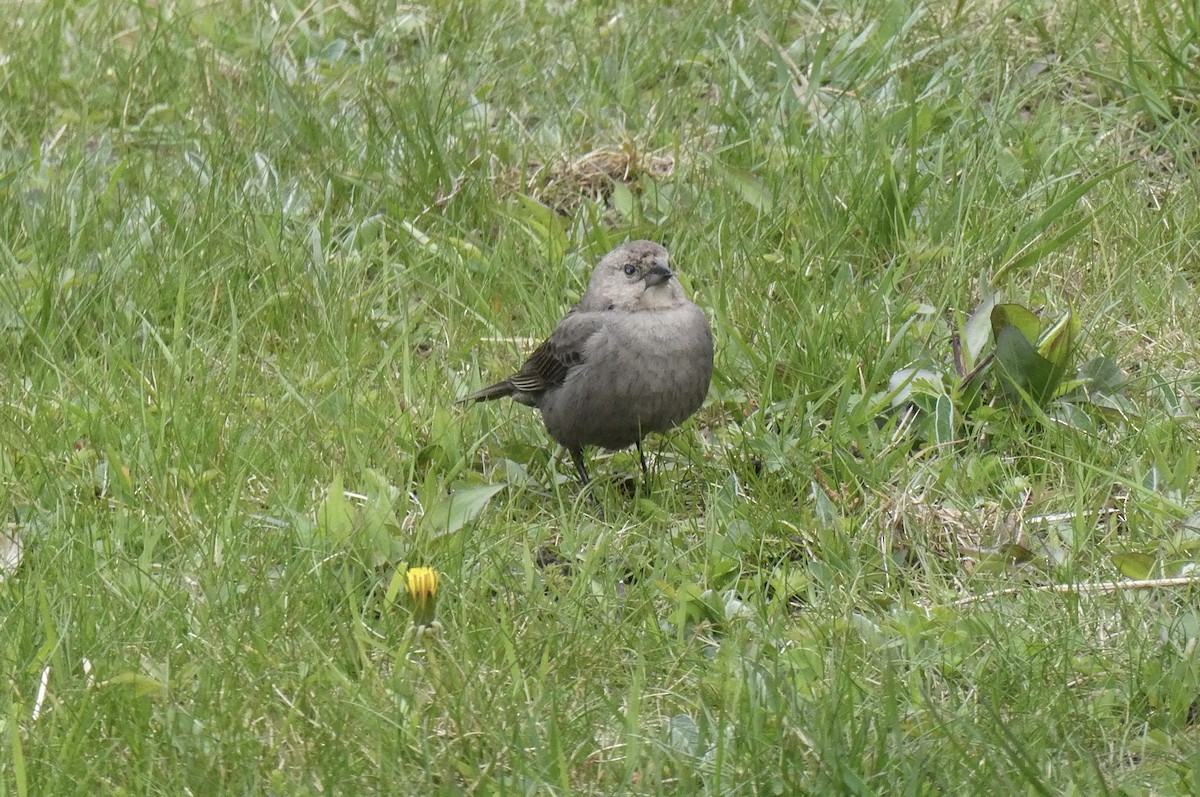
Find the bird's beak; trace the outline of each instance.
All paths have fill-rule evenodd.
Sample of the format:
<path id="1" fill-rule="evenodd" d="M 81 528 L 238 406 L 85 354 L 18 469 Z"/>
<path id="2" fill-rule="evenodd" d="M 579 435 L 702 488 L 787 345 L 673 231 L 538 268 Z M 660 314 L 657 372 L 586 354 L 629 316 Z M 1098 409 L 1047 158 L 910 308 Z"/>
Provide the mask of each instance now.
<path id="1" fill-rule="evenodd" d="M 654 266 L 646 273 L 643 279 L 648 287 L 653 287 L 667 282 L 673 275 L 672 271 L 662 262 L 656 262 Z"/>

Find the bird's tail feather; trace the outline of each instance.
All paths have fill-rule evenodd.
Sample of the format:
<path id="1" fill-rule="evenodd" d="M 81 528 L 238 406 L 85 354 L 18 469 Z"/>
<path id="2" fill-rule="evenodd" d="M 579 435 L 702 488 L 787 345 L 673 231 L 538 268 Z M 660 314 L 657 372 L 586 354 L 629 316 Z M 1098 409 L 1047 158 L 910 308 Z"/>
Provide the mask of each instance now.
<path id="1" fill-rule="evenodd" d="M 469 395 L 457 399 L 454 403 L 458 404 L 470 402 L 475 402 L 488 401 L 510 396 L 514 393 L 514 388 L 510 381 L 506 380 L 485 388 Z"/>

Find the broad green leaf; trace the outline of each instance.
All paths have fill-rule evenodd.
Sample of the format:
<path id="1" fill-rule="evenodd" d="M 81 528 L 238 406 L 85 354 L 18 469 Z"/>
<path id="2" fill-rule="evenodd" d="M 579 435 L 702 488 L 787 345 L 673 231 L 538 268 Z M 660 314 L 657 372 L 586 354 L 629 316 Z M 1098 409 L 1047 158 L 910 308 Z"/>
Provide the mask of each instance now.
<path id="1" fill-rule="evenodd" d="M 1062 400 L 1055 403 L 1054 407 L 1048 413 L 1050 417 L 1068 427 L 1091 433 L 1095 433 L 1095 424 L 1091 416 L 1076 404 L 1071 401 Z"/>
<path id="2" fill-rule="evenodd" d="M 335 543 L 341 543 L 350 538 L 354 525 L 354 507 L 345 495 L 342 475 L 338 473 L 327 489 L 326 499 L 318 506 L 316 513 L 316 529 L 318 535 Z"/>
<path id="3" fill-rule="evenodd" d="M 1170 477 L 1169 473 L 1165 473 L 1156 465 L 1150 467 L 1142 478 L 1142 486 L 1147 490 L 1158 493 L 1165 491 L 1170 489 Z"/>
<path id="4" fill-rule="evenodd" d="M 132 687 L 134 694 L 138 697 L 165 698 L 169 695 L 169 689 L 162 681 L 149 675 L 130 671 L 126 671 L 118 674 L 109 679 L 106 683 L 117 685 L 127 685 Z"/>
<path id="5" fill-rule="evenodd" d="M 1028 394 L 1034 402 L 1043 406 L 1054 397 L 1062 386 L 1079 325 L 1070 311 L 1043 333 L 1041 323 L 1033 312 L 1018 304 L 997 304 L 989 315 L 996 340 L 995 356 L 1007 388 L 1019 388 L 1016 392 Z"/>
<path id="6" fill-rule="evenodd" d="M 405 586 L 406 568 L 402 567 L 397 567 L 393 572 L 385 592 L 384 604 L 389 606 L 395 604 L 401 591 Z"/>
<path id="7" fill-rule="evenodd" d="M 441 536 L 455 533 L 479 514 L 493 497 L 505 488 L 506 484 L 488 485 L 464 485 L 453 490 L 427 511 L 420 523 L 436 536 Z"/>
<path id="8" fill-rule="evenodd" d="M 1183 520 L 1180 528 L 1172 542 L 1173 548 L 1183 553 L 1191 554 L 1200 551 L 1200 513 L 1194 513 Z M 1200 566 L 1200 562 L 1194 562 L 1193 566 Z"/>
<path id="9" fill-rule="evenodd" d="M 1041 392 L 1034 394 L 1043 405 L 1060 393 L 1074 352 L 1075 342 L 1080 325 L 1070 310 L 1063 317 L 1043 331 L 1038 339 L 1037 354 L 1042 360 L 1050 365 L 1052 369 Z"/>
<path id="10" fill-rule="evenodd" d="M 1014 399 L 1024 393 L 1033 401 L 1041 407 L 1053 395 L 1061 378 L 1061 372 L 1039 355 L 1025 336 L 1012 324 L 1003 327 L 997 336 L 996 359 L 1005 389 Z"/>
<path id="11" fill-rule="evenodd" d="M 1168 560 L 1161 563 L 1161 575 L 1165 578 L 1176 578 L 1187 575 L 1195 575 L 1200 568 L 1200 564 L 1190 559 L 1180 556 L 1173 556 Z"/>
<path id="12" fill-rule="evenodd" d="M 997 305 L 998 294 L 990 293 L 971 313 L 964 324 L 962 332 L 963 349 L 967 356 L 966 366 L 969 371 L 977 362 L 992 333 L 990 322 L 992 311 Z"/>
<path id="13" fill-rule="evenodd" d="M 811 484 L 814 507 L 814 513 L 819 523 L 826 528 L 835 528 L 841 520 L 841 514 L 838 508 L 830 499 L 823 488 L 815 482 Z"/>
<path id="14" fill-rule="evenodd" d="M 399 537 L 401 524 L 393 508 L 393 489 L 377 471 L 367 470 L 364 475 L 367 485 L 367 500 L 361 511 L 358 543 L 364 551 L 367 561 L 373 566 L 378 566 L 388 561 L 392 553 L 393 541 Z"/>
<path id="15" fill-rule="evenodd" d="M 954 387 L 952 397 L 962 413 L 972 413 L 977 409 L 981 401 L 984 381 L 982 376 L 987 369 L 976 372 L 973 377 Z"/>
<path id="16" fill-rule="evenodd" d="M 1112 561 L 1121 573 L 1128 578 L 1141 580 L 1149 578 L 1155 570 L 1158 560 L 1154 555 L 1138 552 L 1126 552 L 1112 555 Z"/>
<path id="17" fill-rule="evenodd" d="M 1089 396 L 1092 405 L 1105 418 L 1111 421 L 1125 421 L 1140 417 L 1140 412 L 1130 399 L 1123 395 L 1113 394 L 1105 395 L 1101 394 Z"/>
<path id="18" fill-rule="evenodd" d="M 1075 340 L 1080 328 L 1080 324 L 1069 309 L 1059 320 L 1045 330 L 1038 339 L 1037 352 L 1045 359 L 1057 367 L 1065 369 L 1073 352 Z"/>
<path id="19" fill-rule="evenodd" d="M 1014 566 L 1034 562 L 1035 558 L 1032 552 L 1018 544 L 1012 543 L 999 545 L 995 550 L 976 553 L 974 573 L 979 574 L 991 574 L 996 575 L 1010 572 Z"/>
<path id="20" fill-rule="evenodd" d="M 671 717 L 669 727 L 669 745 L 676 753 L 689 758 L 697 756 L 700 752 L 699 748 L 700 742 L 700 733 L 698 725 L 690 715 L 681 714 Z"/>
<path id="21" fill-rule="evenodd" d="M 427 234 L 412 222 L 402 221 L 400 225 L 422 249 L 431 254 L 437 254 L 447 247 L 456 252 L 465 260 L 481 260 L 485 256 L 473 243 L 451 235 L 439 235 L 436 239 Z M 378 235 L 377 230 L 372 230 L 370 225 L 365 222 L 360 226 L 359 245 L 364 245 Z"/>
<path id="22" fill-rule="evenodd" d="M 1074 393 L 1073 400 L 1088 403 L 1103 416 L 1111 420 L 1125 420 L 1138 417 L 1139 411 L 1123 392 L 1127 377 L 1112 359 L 1106 356 L 1096 356 L 1079 368 L 1074 379 L 1063 387 Z M 1153 375 L 1147 380 L 1153 384 Z"/>
<path id="23" fill-rule="evenodd" d="M 21 534 L 21 528 L 13 525 L 7 531 L 0 531 L 0 584 L 18 568 L 23 558 L 24 544 Z"/>
<path id="24" fill-rule="evenodd" d="M 1014 325 L 1031 345 L 1040 339 L 1041 321 L 1033 312 L 1021 305 L 1009 303 L 995 305 L 990 314 L 990 320 L 993 335 L 998 343 L 1000 331 L 1005 325 Z"/>
<path id="25" fill-rule="evenodd" d="M 609 200 L 612 207 L 616 209 L 621 215 L 627 219 L 633 219 L 634 215 L 634 196 L 627 185 L 618 181 L 614 181 L 612 187 L 612 192 Z"/>
<path id="26" fill-rule="evenodd" d="M 761 213 L 769 213 L 774 207 L 774 200 L 772 192 L 766 186 L 761 179 L 750 172 L 727 164 L 721 164 L 717 167 L 722 170 L 734 187 L 745 201 Z"/>
<path id="27" fill-rule="evenodd" d="M 1020 157 L 1009 148 L 997 152 L 995 173 L 997 178 L 1006 189 L 1011 191 L 1020 185 L 1025 180 L 1025 171 Z"/>
<path id="28" fill-rule="evenodd" d="M 892 407 L 898 407 L 910 401 L 914 393 L 929 396 L 945 396 L 945 391 L 942 374 L 929 369 L 911 368 L 899 369 L 892 374 L 889 380 L 889 393 L 893 394 L 891 401 Z"/>
<path id="29" fill-rule="evenodd" d="M 1005 543 L 998 546 L 998 552 L 1006 557 L 1014 564 L 1018 564 L 1028 562 L 1034 560 L 1034 553 L 1027 548 L 1017 543 Z"/>
<path id="30" fill-rule="evenodd" d="M 531 236 L 546 248 L 547 258 L 553 262 L 559 261 L 570 247 L 570 242 L 563 228 L 563 223 L 556 212 L 542 203 L 530 197 L 522 195 L 518 197 L 518 204 L 506 214 L 521 225 Z"/>
<path id="31" fill-rule="evenodd" d="M 950 396 L 943 394 L 937 398 L 933 414 L 933 422 L 934 442 L 940 446 L 948 446 L 956 440 L 956 422 L 954 402 Z"/>
<path id="32" fill-rule="evenodd" d="M 1083 387 L 1088 394 L 1113 394 L 1123 390 L 1127 378 L 1113 359 L 1107 356 L 1101 355 L 1093 358 L 1080 367 L 1078 375 L 1084 382 Z"/>

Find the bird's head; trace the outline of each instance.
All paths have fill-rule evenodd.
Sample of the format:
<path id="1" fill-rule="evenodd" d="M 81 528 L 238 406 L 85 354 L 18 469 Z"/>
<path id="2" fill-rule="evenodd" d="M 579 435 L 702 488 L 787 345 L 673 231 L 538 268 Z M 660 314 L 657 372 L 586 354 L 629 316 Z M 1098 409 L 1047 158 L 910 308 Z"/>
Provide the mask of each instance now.
<path id="1" fill-rule="evenodd" d="M 686 302 L 682 289 L 668 264 L 669 256 L 665 247 L 651 241 L 639 240 L 621 244 L 602 258 L 592 276 L 581 304 L 594 310 L 612 309 L 630 311 L 672 308 Z"/>

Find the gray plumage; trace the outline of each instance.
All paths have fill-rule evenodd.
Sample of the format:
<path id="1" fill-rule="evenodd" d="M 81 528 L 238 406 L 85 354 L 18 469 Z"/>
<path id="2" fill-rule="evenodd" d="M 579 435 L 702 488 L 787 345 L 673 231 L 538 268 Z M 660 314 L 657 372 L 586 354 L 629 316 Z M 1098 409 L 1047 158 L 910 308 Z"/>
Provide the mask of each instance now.
<path id="1" fill-rule="evenodd" d="M 549 434 L 569 451 L 584 485 L 588 479 L 582 448 L 593 445 L 616 450 L 636 444 L 643 471 L 646 465 L 639 441 L 648 433 L 668 431 L 692 415 L 702 405 L 709 387 L 713 364 L 713 342 L 710 327 L 702 311 L 687 299 L 669 267 L 667 249 L 651 241 L 633 241 L 619 246 L 599 261 L 583 297 L 512 377 L 460 399 L 456 403 L 491 400 L 506 397 L 540 410 Z"/>

